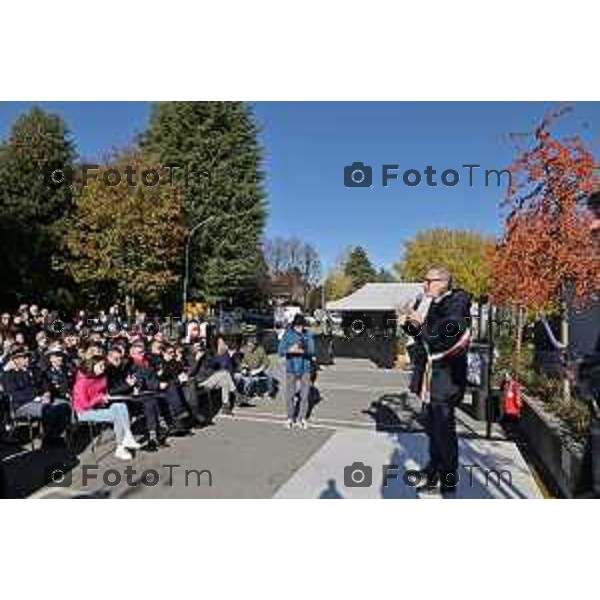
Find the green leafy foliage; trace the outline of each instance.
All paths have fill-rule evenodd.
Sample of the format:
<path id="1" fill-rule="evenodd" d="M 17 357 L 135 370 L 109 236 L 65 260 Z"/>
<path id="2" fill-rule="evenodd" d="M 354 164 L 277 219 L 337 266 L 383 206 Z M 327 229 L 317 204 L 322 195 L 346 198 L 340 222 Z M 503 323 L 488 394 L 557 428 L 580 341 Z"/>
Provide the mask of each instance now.
<path id="1" fill-rule="evenodd" d="M 63 251 L 56 261 L 58 268 L 70 275 L 77 284 L 94 296 L 103 295 L 104 290 L 109 289 L 113 296 L 123 300 L 127 297 L 147 303 L 156 301 L 179 281 L 182 268 L 184 229 L 182 222 L 181 198 L 178 189 L 169 185 L 167 175 L 162 180 L 167 182 L 151 188 L 142 184 L 132 187 L 123 182 L 114 187 L 106 186 L 102 180 L 102 172 L 108 168 L 117 168 L 122 172 L 126 165 L 132 165 L 138 173 L 156 167 L 155 161 L 140 155 L 122 157 L 119 162 L 103 167 L 97 180 L 90 182 L 76 199 L 73 213 L 63 223 Z"/>
<path id="2" fill-rule="evenodd" d="M 402 280 L 407 281 L 422 281 L 429 269 L 433 266 L 445 266 L 452 274 L 456 285 L 473 294 L 476 299 L 490 291 L 492 260 L 495 244 L 494 240 L 468 230 L 453 230 L 441 228 L 419 231 L 413 240 L 406 242 L 402 261 L 396 264 L 395 268 Z"/>
<path id="3" fill-rule="evenodd" d="M 251 108 L 244 102 L 170 102 L 155 104 L 149 129 L 142 138 L 142 148 L 156 153 L 164 166 L 177 166 L 171 170 L 175 182 L 181 190 L 185 226 L 188 230 L 209 217 L 215 217 L 195 233 L 191 246 L 190 277 L 192 297 L 210 301 L 230 299 L 246 294 L 260 285 L 262 262 L 260 243 L 266 218 L 265 196 L 261 166 L 261 150 L 257 138 L 258 130 Z"/>
<path id="4" fill-rule="evenodd" d="M 372 283 L 378 281 L 378 275 L 369 258 L 365 249 L 361 246 L 357 246 L 351 250 L 345 263 L 344 268 L 344 274 L 350 278 L 352 282 L 352 291 L 357 289 L 370 282 Z"/>
<path id="5" fill-rule="evenodd" d="M 48 186 L 45 176 L 54 169 L 72 164 L 75 157 L 74 145 L 64 122 L 59 116 L 48 113 L 36 107 L 16 119 L 5 145 L 0 145 L 0 251 L 3 257 L 2 290 L 17 292 L 25 297 L 39 297 L 63 284 L 61 277 L 53 274 L 50 265 L 52 255 L 61 241 L 57 225 L 70 211 L 72 194 L 68 186 L 55 189 Z"/>

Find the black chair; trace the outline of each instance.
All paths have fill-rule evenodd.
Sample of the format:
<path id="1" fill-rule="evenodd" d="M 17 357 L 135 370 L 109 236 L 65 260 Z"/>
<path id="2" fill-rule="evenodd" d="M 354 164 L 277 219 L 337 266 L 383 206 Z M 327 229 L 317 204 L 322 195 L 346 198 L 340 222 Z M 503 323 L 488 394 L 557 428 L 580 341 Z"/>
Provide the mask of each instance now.
<path id="1" fill-rule="evenodd" d="M 74 454 L 78 454 L 75 442 L 78 432 L 84 428 L 90 441 L 90 448 L 95 459 L 97 446 L 107 423 L 101 422 L 80 420 L 72 404 L 71 405 L 71 421 L 67 430 L 66 437 L 68 451 Z"/>
<path id="2" fill-rule="evenodd" d="M 35 441 L 36 437 L 43 438 L 43 426 L 41 418 L 28 415 L 18 415 L 17 413 L 18 407 L 10 394 L 6 394 L 8 405 L 8 431 L 11 436 L 15 436 L 17 428 L 21 426 L 26 426 L 29 431 L 29 437 L 31 445 L 31 452 L 35 451 Z M 35 433 L 37 426 L 37 437 Z"/>

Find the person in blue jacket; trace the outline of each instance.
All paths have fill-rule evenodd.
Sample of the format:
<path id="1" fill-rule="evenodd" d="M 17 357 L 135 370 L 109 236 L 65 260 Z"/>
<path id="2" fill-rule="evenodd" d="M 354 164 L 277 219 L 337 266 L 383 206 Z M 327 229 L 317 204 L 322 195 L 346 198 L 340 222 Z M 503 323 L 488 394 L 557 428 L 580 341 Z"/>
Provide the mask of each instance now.
<path id="1" fill-rule="evenodd" d="M 296 396 L 299 386 L 300 404 L 298 414 L 299 424 L 302 429 L 307 429 L 307 418 L 312 366 L 315 353 L 315 347 L 313 335 L 306 327 L 306 322 L 303 315 L 297 314 L 290 325 L 284 333 L 279 343 L 278 355 L 286 358 L 286 383 L 287 419 L 286 426 L 291 429 L 293 425 L 296 411 Z"/>

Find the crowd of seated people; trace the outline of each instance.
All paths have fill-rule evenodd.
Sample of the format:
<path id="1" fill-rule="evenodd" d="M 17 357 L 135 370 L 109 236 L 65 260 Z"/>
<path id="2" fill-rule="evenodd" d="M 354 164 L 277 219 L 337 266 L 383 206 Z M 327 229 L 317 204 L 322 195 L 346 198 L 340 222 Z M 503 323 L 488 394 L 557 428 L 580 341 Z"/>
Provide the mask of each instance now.
<path id="1" fill-rule="evenodd" d="M 198 427 L 210 424 L 222 405 L 224 412 L 232 413 L 236 405 L 242 402 L 256 379 L 266 379 L 271 396 L 276 389 L 275 381 L 267 374 L 268 362 L 264 349 L 254 339 L 243 352 L 230 350 L 223 336 L 207 336 L 207 328 L 190 322 L 181 336 L 168 335 L 141 313 L 137 315 L 136 326 L 125 327 L 115 307 L 92 320 L 81 310 L 70 323 L 60 322 L 60 332 L 56 333 L 56 315 L 46 309 L 23 305 L 15 315 L 4 313 L 0 318 L 0 421 L 4 432 L 19 419 L 36 419 L 42 424 L 43 447 L 65 444 L 65 431 L 76 422 L 111 423 L 115 433 L 117 457 L 124 460 L 132 459 L 132 451 L 139 450 L 153 452 L 168 444 L 168 437 L 190 435 Z M 132 431 L 132 419 L 139 416 L 143 428 L 137 440 Z"/>

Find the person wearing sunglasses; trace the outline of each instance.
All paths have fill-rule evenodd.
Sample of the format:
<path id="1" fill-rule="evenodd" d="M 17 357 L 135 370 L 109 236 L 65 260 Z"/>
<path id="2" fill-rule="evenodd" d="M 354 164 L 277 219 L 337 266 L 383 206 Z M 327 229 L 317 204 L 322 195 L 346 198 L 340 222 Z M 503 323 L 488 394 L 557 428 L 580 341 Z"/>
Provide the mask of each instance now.
<path id="1" fill-rule="evenodd" d="M 470 296 L 464 290 L 452 287 L 452 276 L 445 267 L 434 267 L 428 271 L 424 281 L 425 294 L 432 299 L 425 316 L 415 309 L 407 315 L 405 330 L 412 335 L 418 335 L 426 351 L 426 366 L 421 397 L 426 403 L 427 431 L 429 442 L 429 462 L 421 472 L 421 482 L 415 487 L 423 489 L 435 489 L 440 485 L 442 492 L 455 492 L 458 481 L 458 445 L 455 415 L 455 408 L 463 399 L 467 382 L 467 354 L 470 338 Z"/>

